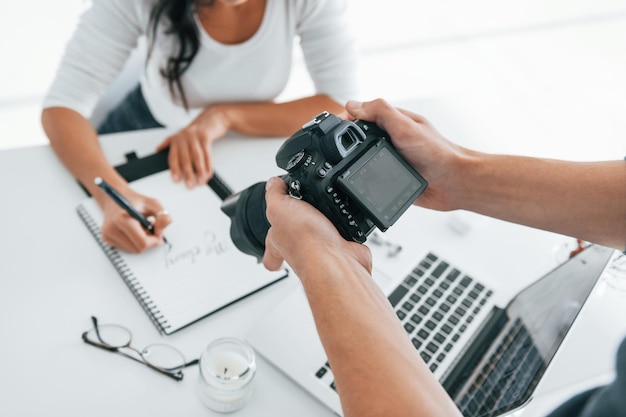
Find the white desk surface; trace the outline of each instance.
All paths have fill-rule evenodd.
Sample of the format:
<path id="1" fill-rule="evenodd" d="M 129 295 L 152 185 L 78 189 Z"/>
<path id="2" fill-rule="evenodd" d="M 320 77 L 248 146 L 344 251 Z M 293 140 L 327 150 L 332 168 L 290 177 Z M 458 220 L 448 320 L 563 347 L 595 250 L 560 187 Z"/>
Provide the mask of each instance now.
<path id="1" fill-rule="evenodd" d="M 203 347 L 215 338 L 228 335 L 243 337 L 259 317 L 299 285 L 296 277 L 291 277 L 171 336 L 161 337 L 76 214 L 75 207 L 85 195 L 47 146 L 0 151 L 0 196 L 0 283 L 0 416 L 108 416 L 112 415 L 191 416 L 216 415 L 201 404 L 196 395 L 197 367 L 185 370 L 185 380 L 176 382 L 119 356 L 86 345 L 81 338 L 81 333 L 91 327 L 90 316 L 95 315 L 103 322 L 125 325 L 134 333 L 133 345 L 139 348 L 157 342 L 173 344 L 189 358 L 196 358 Z M 615 350 L 626 330 L 626 323 L 615 324 L 616 317 L 624 317 L 626 308 L 623 295 L 601 283 L 596 289 L 548 372 L 535 401 L 523 412 L 524 416 L 542 415 L 564 397 L 588 385 L 611 378 Z M 260 357 L 256 389 L 250 404 L 234 414 L 240 416 L 328 416 L 332 413 Z M 233 137 L 217 143 L 214 150 L 217 170 L 236 191 L 281 172 L 274 164 L 274 155 L 282 140 Z M 135 150 L 140 156 L 150 153 L 166 133 L 160 129 L 135 133 L 111 135 L 102 139 L 104 150 L 113 164 L 122 162 L 124 153 Z M 544 253 L 546 261 L 553 258 L 553 253 Z"/>

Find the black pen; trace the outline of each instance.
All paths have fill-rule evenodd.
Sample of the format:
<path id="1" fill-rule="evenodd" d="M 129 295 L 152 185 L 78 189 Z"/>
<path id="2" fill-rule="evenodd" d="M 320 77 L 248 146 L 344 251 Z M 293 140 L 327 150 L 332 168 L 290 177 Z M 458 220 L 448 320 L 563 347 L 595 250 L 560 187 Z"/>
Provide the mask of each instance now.
<path id="1" fill-rule="evenodd" d="M 132 217 L 141 223 L 141 225 L 151 233 L 154 234 L 154 226 L 147 218 L 138 211 L 119 193 L 108 184 L 105 180 L 100 177 L 96 177 L 93 182 L 99 187 L 114 201 Z M 168 243 L 164 236 L 163 238 L 164 243 Z"/>

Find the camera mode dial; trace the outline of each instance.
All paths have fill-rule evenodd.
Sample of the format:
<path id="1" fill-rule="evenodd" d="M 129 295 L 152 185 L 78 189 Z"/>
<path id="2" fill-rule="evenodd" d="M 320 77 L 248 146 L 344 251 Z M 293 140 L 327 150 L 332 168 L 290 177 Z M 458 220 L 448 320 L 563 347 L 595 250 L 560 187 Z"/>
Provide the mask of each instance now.
<path id="1" fill-rule="evenodd" d="M 290 174 L 300 168 L 304 163 L 306 159 L 304 158 L 305 154 L 305 152 L 304 151 L 300 151 L 294 155 L 293 156 L 287 163 L 286 167 L 285 168 Z"/>

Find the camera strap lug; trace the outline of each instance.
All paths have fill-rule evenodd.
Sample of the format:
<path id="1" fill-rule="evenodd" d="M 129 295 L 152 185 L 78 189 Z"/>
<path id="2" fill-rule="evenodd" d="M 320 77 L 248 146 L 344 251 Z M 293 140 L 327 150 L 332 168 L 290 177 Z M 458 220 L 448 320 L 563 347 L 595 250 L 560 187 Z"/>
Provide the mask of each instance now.
<path id="1" fill-rule="evenodd" d="M 289 195 L 293 198 L 300 200 L 303 198 L 301 190 L 301 184 L 298 180 L 294 180 L 289 183 L 288 192 Z"/>

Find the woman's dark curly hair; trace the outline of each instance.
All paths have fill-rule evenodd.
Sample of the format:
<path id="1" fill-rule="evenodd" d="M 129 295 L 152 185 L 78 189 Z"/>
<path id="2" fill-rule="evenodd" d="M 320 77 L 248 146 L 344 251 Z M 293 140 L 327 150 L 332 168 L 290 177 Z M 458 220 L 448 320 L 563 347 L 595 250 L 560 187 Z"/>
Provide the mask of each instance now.
<path id="1" fill-rule="evenodd" d="M 157 29 L 162 19 L 167 19 L 165 35 L 174 36 L 178 44 L 177 55 L 169 57 L 164 68 L 160 69 L 161 75 L 168 80 L 171 95 L 174 95 L 174 89 L 178 90 L 184 106 L 188 109 L 188 103 L 180 79 L 184 72 L 188 69 L 197 53 L 200 45 L 199 30 L 194 19 L 195 7 L 199 5 L 210 6 L 214 4 L 215 0 L 156 0 L 150 16 L 151 37 L 148 53 L 149 57 L 157 35 Z"/>

